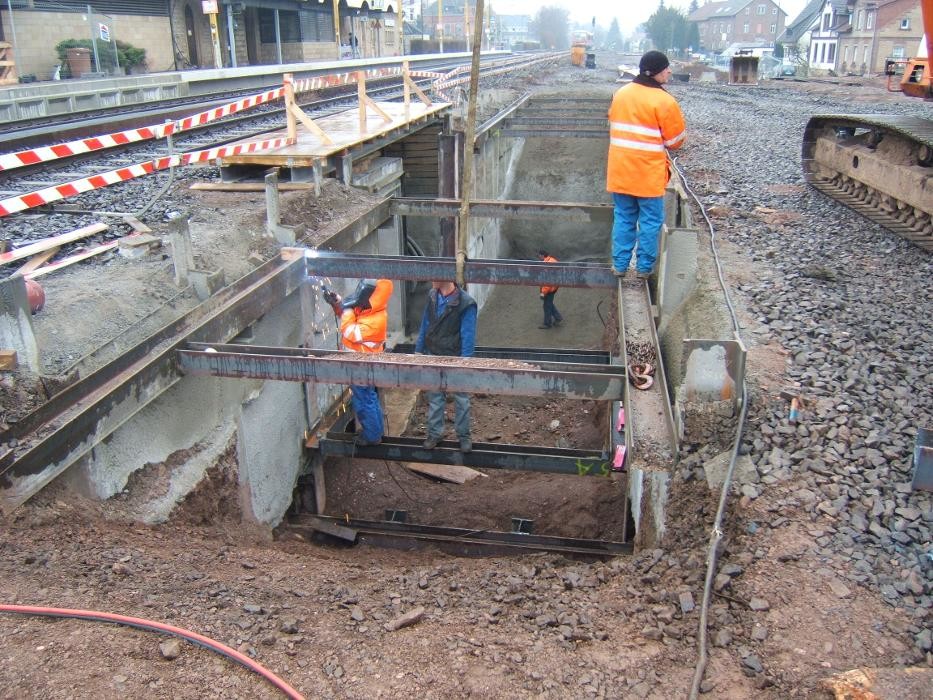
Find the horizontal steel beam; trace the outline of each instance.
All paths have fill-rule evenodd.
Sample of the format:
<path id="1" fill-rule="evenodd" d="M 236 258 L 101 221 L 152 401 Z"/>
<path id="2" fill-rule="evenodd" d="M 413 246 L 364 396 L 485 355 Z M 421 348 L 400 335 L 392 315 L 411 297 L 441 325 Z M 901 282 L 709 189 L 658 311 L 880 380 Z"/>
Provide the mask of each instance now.
<path id="1" fill-rule="evenodd" d="M 571 137 L 602 138 L 608 141 L 608 130 L 604 128 L 600 129 L 573 129 L 569 128 L 560 130 L 554 129 L 542 129 L 506 127 L 500 132 L 502 135 L 517 138 L 548 138 Z"/>
<path id="2" fill-rule="evenodd" d="M 529 116 L 519 115 L 509 118 L 506 123 L 506 128 L 510 129 L 519 126 L 557 127 L 575 129 L 582 127 L 602 128 L 604 132 L 608 137 L 608 119 L 606 115 L 599 117 L 584 117 L 569 114 L 565 117 L 551 116 Z"/>
<path id="3" fill-rule="evenodd" d="M 14 460 L 0 469 L 0 510 L 8 512 L 25 501 L 86 454 L 97 444 L 180 378 L 175 361 L 175 350 L 190 340 L 206 341 L 232 338 L 279 304 L 305 280 L 303 255 L 286 253 L 255 270 L 182 318 L 170 324 L 130 351 L 80 382 L 66 389 L 24 420 L 31 430 L 19 440 Z"/>
<path id="4" fill-rule="evenodd" d="M 413 523 L 361 520 L 315 515 L 306 520 L 301 516 L 286 526 L 291 529 L 304 529 L 317 530 L 322 525 L 338 526 L 365 536 L 417 539 L 437 543 L 446 543 L 468 548 L 488 547 L 559 552 L 596 556 L 614 556 L 634 553 L 633 543 L 580 538 L 571 538 L 531 534 L 422 525 Z"/>
<path id="5" fill-rule="evenodd" d="M 459 450 L 459 442 L 442 440 L 436 448 L 429 450 L 422 447 L 423 439 L 397 436 L 383 437 L 381 444 L 369 446 L 355 446 L 353 433 L 328 433 L 327 437 L 318 441 L 322 455 L 421 463 L 464 466 L 475 468 L 507 470 L 583 476 L 608 476 L 612 474 L 608 457 L 595 450 L 579 450 L 493 443 L 473 442 L 472 452 L 464 453 Z"/>
<path id="6" fill-rule="evenodd" d="M 546 263 L 538 261 L 477 259 L 465 261 L 464 276 L 467 283 L 536 286 L 553 285 L 566 287 L 617 289 L 618 281 L 609 265 L 590 263 Z M 283 249 L 291 254 L 305 254 L 308 275 L 315 277 L 354 278 L 366 277 L 399 280 L 454 280 L 456 275 L 454 258 L 444 258 L 339 254 L 307 249 Z"/>
<path id="7" fill-rule="evenodd" d="M 558 203 L 529 201 L 475 200 L 470 202 L 470 215 L 476 217 L 521 220 L 568 221 L 586 223 L 602 223 L 611 224 L 613 217 L 613 206 L 608 204 L 574 203 Z M 458 216 L 462 203 L 460 199 L 432 199 L 394 198 L 390 201 L 392 213 L 405 216 L 444 218 Z"/>
<path id="8" fill-rule="evenodd" d="M 176 354 L 179 366 L 186 373 L 196 375 L 371 386 L 503 395 L 558 397 L 568 399 L 617 400 L 621 398 L 625 382 L 625 370 L 617 366 L 545 364 L 516 368 L 513 362 L 487 360 L 383 354 L 376 355 L 290 348 L 192 343 L 188 349 L 179 349 Z"/>
<path id="9" fill-rule="evenodd" d="M 478 358 L 503 359 L 508 359 L 526 362 L 561 362 L 581 364 L 610 364 L 610 356 L 609 352 L 593 350 L 509 348 L 482 346 L 476 346 L 474 356 Z M 392 352 L 399 353 L 414 353 L 414 343 L 399 343 L 392 347 Z"/>

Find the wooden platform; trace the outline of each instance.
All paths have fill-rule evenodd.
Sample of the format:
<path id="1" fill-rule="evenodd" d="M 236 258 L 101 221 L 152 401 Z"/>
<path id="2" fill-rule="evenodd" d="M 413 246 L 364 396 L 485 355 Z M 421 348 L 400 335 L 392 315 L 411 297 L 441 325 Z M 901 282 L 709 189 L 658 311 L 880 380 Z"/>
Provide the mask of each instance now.
<path id="1" fill-rule="evenodd" d="M 376 102 L 378 106 L 392 119 L 388 122 L 374 110 L 367 109 L 366 133 L 361 134 L 359 129 L 360 115 L 358 108 L 314 120 L 316 124 L 332 139 L 333 143 L 328 144 L 299 123 L 297 142 L 280 148 L 237 155 L 221 158 L 222 165 L 256 165 L 290 167 L 310 167 L 332 156 L 344 153 L 354 147 L 385 136 L 403 131 L 412 131 L 414 127 L 445 111 L 450 107 L 450 103 L 434 103 L 429 106 L 414 100 L 409 106 L 409 119 L 405 120 L 405 105 L 400 102 Z M 238 142 L 244 143 L 287 136 L 287 129 L 282 129 Z"/>

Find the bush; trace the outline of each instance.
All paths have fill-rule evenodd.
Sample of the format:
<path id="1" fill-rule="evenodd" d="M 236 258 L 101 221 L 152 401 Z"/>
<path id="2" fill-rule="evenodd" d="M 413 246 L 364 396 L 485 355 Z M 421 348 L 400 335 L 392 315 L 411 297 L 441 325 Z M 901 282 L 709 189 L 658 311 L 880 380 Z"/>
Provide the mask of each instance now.
<path id="1" fill-rule="evenodd" d="M 146 63 L 146 50 L 118 40 L 116 44 L 119 63 L 121 68 L 127 70 Z M 66 39 L 55 46 L 56 53 L 63 66 L 63 73 L 67 73 L 68 69 L 66 60 L 67 56 L 67 50 L 73 48 L 87 48 L 93 52 L 93 47 L 91 39 Z M 114 51 L 111 43 L 96 39 L 97 49 L 101 64 L 100 68 L 105 71 L 114 67 Z"/>

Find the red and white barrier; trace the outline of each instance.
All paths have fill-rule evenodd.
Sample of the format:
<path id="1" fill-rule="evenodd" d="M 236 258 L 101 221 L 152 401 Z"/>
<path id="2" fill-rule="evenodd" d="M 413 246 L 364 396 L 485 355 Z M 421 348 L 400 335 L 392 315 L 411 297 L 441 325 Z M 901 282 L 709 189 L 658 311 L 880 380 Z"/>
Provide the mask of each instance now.
<path id="1" fill-rule="evenodd" d="M 209 161 L 216 158 L 282 147 L 288 143 L 288 139 L 284 137 L 260 141 L 229 145 L 156 159 L 99 174 L 14 197 L 0 200 L 0 217 L 8 215 L 101 188 L 147 175 L 162 169 Z"/>

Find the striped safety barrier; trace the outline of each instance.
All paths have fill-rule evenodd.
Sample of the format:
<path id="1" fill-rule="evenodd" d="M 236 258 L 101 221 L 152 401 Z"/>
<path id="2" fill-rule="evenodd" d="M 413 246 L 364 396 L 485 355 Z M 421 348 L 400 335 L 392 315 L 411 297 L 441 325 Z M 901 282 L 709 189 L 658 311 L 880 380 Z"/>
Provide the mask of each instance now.
<path id="1" fill-rule="evenodd" d="M 282 147 L 288 143 L 289 139 L 285 137 L 223 146 L 164 157 L 46 188 L 22 195 L 0 200 L 0 217 L 5 216 L 104 187 L 144 176 L 163 169 L 210 161 L 217 158 Z"/>
<path id="2" fill-rule="evenodd" d="M 100 136 L 6 154 L 0 154 L 0 172 L 22 167 L 152 139 L 158 139 L 182 132 L 260 105 L 280 99 L 284 96 L 284 86 L 243 98 L 234 102 L 167 123 L 126 130 Z M 341 86 L 355 83 L 357 71 L 313 77 L 294 82 L 295 92 Z M 402 75 L 402 68 L 386 68 L 366 71 L 367 80 Z M 442 74 L 426 71 L 412 71 L 410 76 L 437 79 Z"/>

